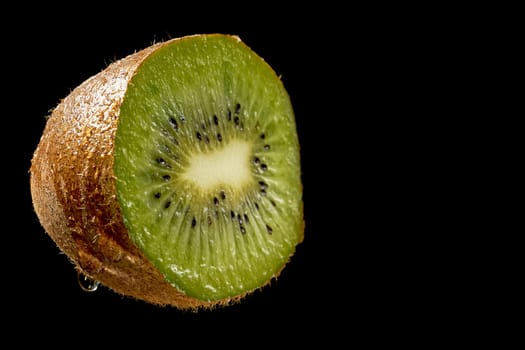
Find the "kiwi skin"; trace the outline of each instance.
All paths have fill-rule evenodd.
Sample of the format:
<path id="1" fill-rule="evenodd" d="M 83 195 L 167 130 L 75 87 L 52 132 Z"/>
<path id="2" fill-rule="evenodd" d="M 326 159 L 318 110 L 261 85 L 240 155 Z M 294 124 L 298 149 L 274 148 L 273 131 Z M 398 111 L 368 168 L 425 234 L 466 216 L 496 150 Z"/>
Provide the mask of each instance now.
<path id="1" fill-rule="evenodd" d="M 194 309 L 228 305 L 241 299 L 251 292 L 223 300 L 205 301 L 190 297 L 173 287 L 144 255 L 131 240 L 123 222 L 121 211 L 116 196 L 115 176 L 113 170 L 113 151 L 120 107 L 129 82 L 140 65 L 151 53 L 163 46 L 189 37 L 183 37 L 155 44 L 111 64 L 104 70 L 82 83 L 60 102 L 48 119 L 40 141 L 33 155 L 30 170 L 30 183 L 34 209 L 44 229 L 80 272 L 120 294 L 159 305 L 170 305 L 182 309 Z M 240 41 L 239 37 L 231 36 L 232 39 Z"/>

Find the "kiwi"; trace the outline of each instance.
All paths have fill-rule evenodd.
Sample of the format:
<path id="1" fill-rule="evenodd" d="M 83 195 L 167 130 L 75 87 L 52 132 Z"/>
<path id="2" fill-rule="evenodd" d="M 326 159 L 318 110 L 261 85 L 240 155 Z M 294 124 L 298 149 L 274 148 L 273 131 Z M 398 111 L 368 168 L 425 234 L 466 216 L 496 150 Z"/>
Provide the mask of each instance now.
<path id="1" fill-rule="evenodd" d="M 270 66 L 236 36 L 220 34 L 201 34 L 178 38 L 155 44 L 115 62 L 77 87 L 52 111 L 32 159 L 30 170 L 30 183 L 34 209 L 44 229 L 82 274 L 120 294 L 160 305 L 170 305 L 183 309 L 227 305 L 266 285 L 278 276 L 303 239 L 304 226 L 299 146 L 294 114 L 289 97 L 282 83 Z"/>

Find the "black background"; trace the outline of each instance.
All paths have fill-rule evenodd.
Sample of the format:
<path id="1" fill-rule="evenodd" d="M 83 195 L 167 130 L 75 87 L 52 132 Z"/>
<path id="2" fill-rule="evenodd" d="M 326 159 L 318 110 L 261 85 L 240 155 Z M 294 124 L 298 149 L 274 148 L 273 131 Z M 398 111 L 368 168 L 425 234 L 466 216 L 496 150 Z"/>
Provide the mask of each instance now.
<path id="1" fill-rule="evenodd" d="M 459 298 L 456 284 L 444 281 L 450 275 L 442 268 L 453 255 L 445 249 L 455 241 L 441 237 L 455 226 L 447 221 L 447 208 L 439 199 L 453 201 L 446 182 L 455 171 L 439 165 L 445 160 L 438 152 L 448 143 L 446 131 L 455 127 L 447 101 L 454 87 L 451 72 L 464 41 L 461 36 L 451 48 L 448 39 L 458 36 L 455 30 L 448 37 L 441 34 L 450 24 L 426 9 L 413 16 L 413 9 L 371 4 L 370 8 L 319 6 L 286 6 L 269 3 L 231 7 L 221 3 L 211 7 L 204 4 L 159 4 L 152 2 L 112 9 L 108 4 L 80 3 L 74 7 L 42 5 L 25 8 L 20 3 L 1 13 L 2 138 L 3 221 L 1 257 L 2 315 L 8 327 L 0 328 L 2 339 L 15 339 L 20 346 L 23 342 L 57 345 L 67 336 L 75 340 L 72 346 L 125 345 L 209 345 L 236 347 L 295 345 L 319 340 L 322 347 L 414 341 L 430 333 L 430 340 L 439 339 L 451 324 L 459 329 L 464 318 L 452 302 Z M 79 289 L 75 269 L 46 234 L 33 211 L 29 186 L 29 164 L 45 125 L 45 117 L 74 88 L 113 61 L 162 40 L 198 33 L 236 34 L 280 74 L 294 106 L 301 151 L 305 228 L 305 238 L 277 281 L 233 306 L 195 313 L 160 307 L 123 297 L 103 287 L 90 294 Z"/>
<path id="2" fill-rule="evenodd" d="M 469 23 L 473 8 L 463 9 L 371 4 L 366 8 L 348 5 L 341 8 L 328 3 L 305 5 L 248 3 L 239 6 L 178 3 L 171 5 L 151 1 L 122 7 L 86 2 L 58 6 L 15 3 L 0 12 L 2 107 L 2 229 L 1 251 L 2 341 L 15 340 L 18 346 L 28 343 L 77 346 L 126 345 L 210 345 L 234 347 L 268 347 L 320 341 L 322 348 L 383 343 L 447 342 L 448 336 L 462 334 L 474 316 L 484 313 L 478 290 L 463 289 L 467 275 L 476 269 L 477 259 L 462 268 L 459 258 L 473 249 L 470 245 L 462 246 L 458 237 L 472 225 L 471 219 L 458 226 L 452 219 L 462 217 L 469 204 L 457 195 L 464 183 L 455 183 L 468 152 L 455 156 L 457 141 L 473 131 L 457 124 L 476 102 L 467 101 L 459 112 L 454 104 L 462 101 L 471 87 L 484 79 L 479 59 L 485 54 L 486 33 L 479 34 L 480 23 Z M 103 287 L 93 293 L 85 293 L 77 286 L 75 270 L 40 226 L 32 207 L 29 186 L 30 161 L 45 124 L 45 116 L 76 86 L 114 61 L 158 41 L 195 33 L 235 33 L 274 68 L 288 90 L 295 111 L 301 151 L 306 226 L 305 239 L 278 280 L 233 307 L 195 313 L 163 308 L 119 296 Z M 470 49 L 476 39 L 484 50 Z M 490 22 L 490 16 L 479 16 L 479 22 Z"/>
<path id="3" fill-rule="evenodd" d="M 353 141 L 353 136 L 363 132 L 352 128 L 344 129 L 356 119 L 354 105 L 361 104 L 367 86 L 357 89 L 352 81 L 364 73 L 358 64 L 349 69 L 353 62 L 364 62 L 361 37 L 364 30 L 339 19 L 332 21 L 337 10 L 306 16 L 297 12 L 285 13 L 279 8 L 255 9 L 240 13 L 216 13 L 210 9 L 211 18 L 200 17 L 191 11 L 152 9 L 138 10 L 130 14 L 117 11 L 106 13 L 100 8 L 77 9 L 58 8 L 30 18 L 14 13 L 13 26 L 3 28 L 3 85 L 8 97 L 3 102 L 9 113 L 3 117 L 6 128 L 2 147 L 6 148 L 4 175 L 8 176 L 6 228 L 4 235 L 2 287 L 10 328 L 33 331 L 49 327 L 56 331 L 48 334 L 51 341 L 61 332 L 68 332 L 87 344 L 101 335 L 119 341 L 172 337 L 183 341 L 190 339 L 196 344 L 211 340 L 226 344 L 239 332 L 252 336 L 257 345 L 273 345 L 277 340 L 316 337 L 329 341 L 335 334 L 344 335 L 348 327 L 366 328 L 376 323 L 377 305 L 363 272 L 373 260 L 355 258 L 366 256 L 360 246 L 355 223 L 367 204 L 356 205 L 352 198 L 363 189 L 355 182 L 356 165 L 364 145 Z M 41 227 L 32 207 L 29 185 L 29 170 L 31 158 L 44 128 L 46 115 L 78 84 L 105 68 L 109 63 L 148 46 L 154 42 L 196 33 L 216 33 L 235 34 L 269 63 L 281 77 L 294 106 L 301 149 L 306 228 L 304 241 L 279 278 L 269 286 L 230 307 L 196 313 L 155 306 L 120 296 L 102 286 L 95 293 L 87 293 L 78 288 L 76 271 Z M 241 23 L 238 19 L 253 11 L 267 19 Z"/>

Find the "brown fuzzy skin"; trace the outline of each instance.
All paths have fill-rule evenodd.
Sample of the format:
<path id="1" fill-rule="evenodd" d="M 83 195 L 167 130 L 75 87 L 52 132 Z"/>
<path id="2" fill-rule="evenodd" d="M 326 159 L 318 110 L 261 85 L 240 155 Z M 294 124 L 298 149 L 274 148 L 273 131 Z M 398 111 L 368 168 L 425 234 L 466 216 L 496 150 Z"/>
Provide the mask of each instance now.
<path id="1" fill-rule="evenodd" d="M 209 302 L 191 298 L 167 283 L 162 275 L 132 242 L 124 225 L 119 205 L 116 197 L 115 176 L 113 170 L 113 149 L 120 109 L 127 86 L 141 62 L 159 47 L 184 38 L 180 38 L 157 44 L 113 63 L 100 73 L 84 82 L 60 103 L 49 118 L 39 144 L 33 156 L 30 171 L 30 183 L 34 209 L 44 229 L 81 272 L 118 293 L 159 305 L 170 305 L 183 309 L 208 308 L 217 305 L 225 305 L 241 298 Z"/>

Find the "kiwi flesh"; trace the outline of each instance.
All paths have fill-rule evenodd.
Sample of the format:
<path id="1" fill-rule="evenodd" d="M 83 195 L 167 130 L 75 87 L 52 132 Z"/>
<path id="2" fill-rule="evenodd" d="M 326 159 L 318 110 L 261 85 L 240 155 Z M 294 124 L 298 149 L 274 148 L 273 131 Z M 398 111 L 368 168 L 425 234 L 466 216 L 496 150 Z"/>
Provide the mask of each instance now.
<path id="1" fill-rule="evenodd" d="M 170 305 L 183 309 L 229 304 L 264 286 L 279 275 L 303 239 L 304 226 L 299 145 L 292 106 L 284 86 L 271 67 L 236 36 L 217 34 L 199 34 L 158 43 L 115 62 L 74 89 L 52 112 L 32 160 L 30 171 L 31 193 L 36 214 L 48 234 L 81 272 L 118 293 L 159 305 Z"/>

